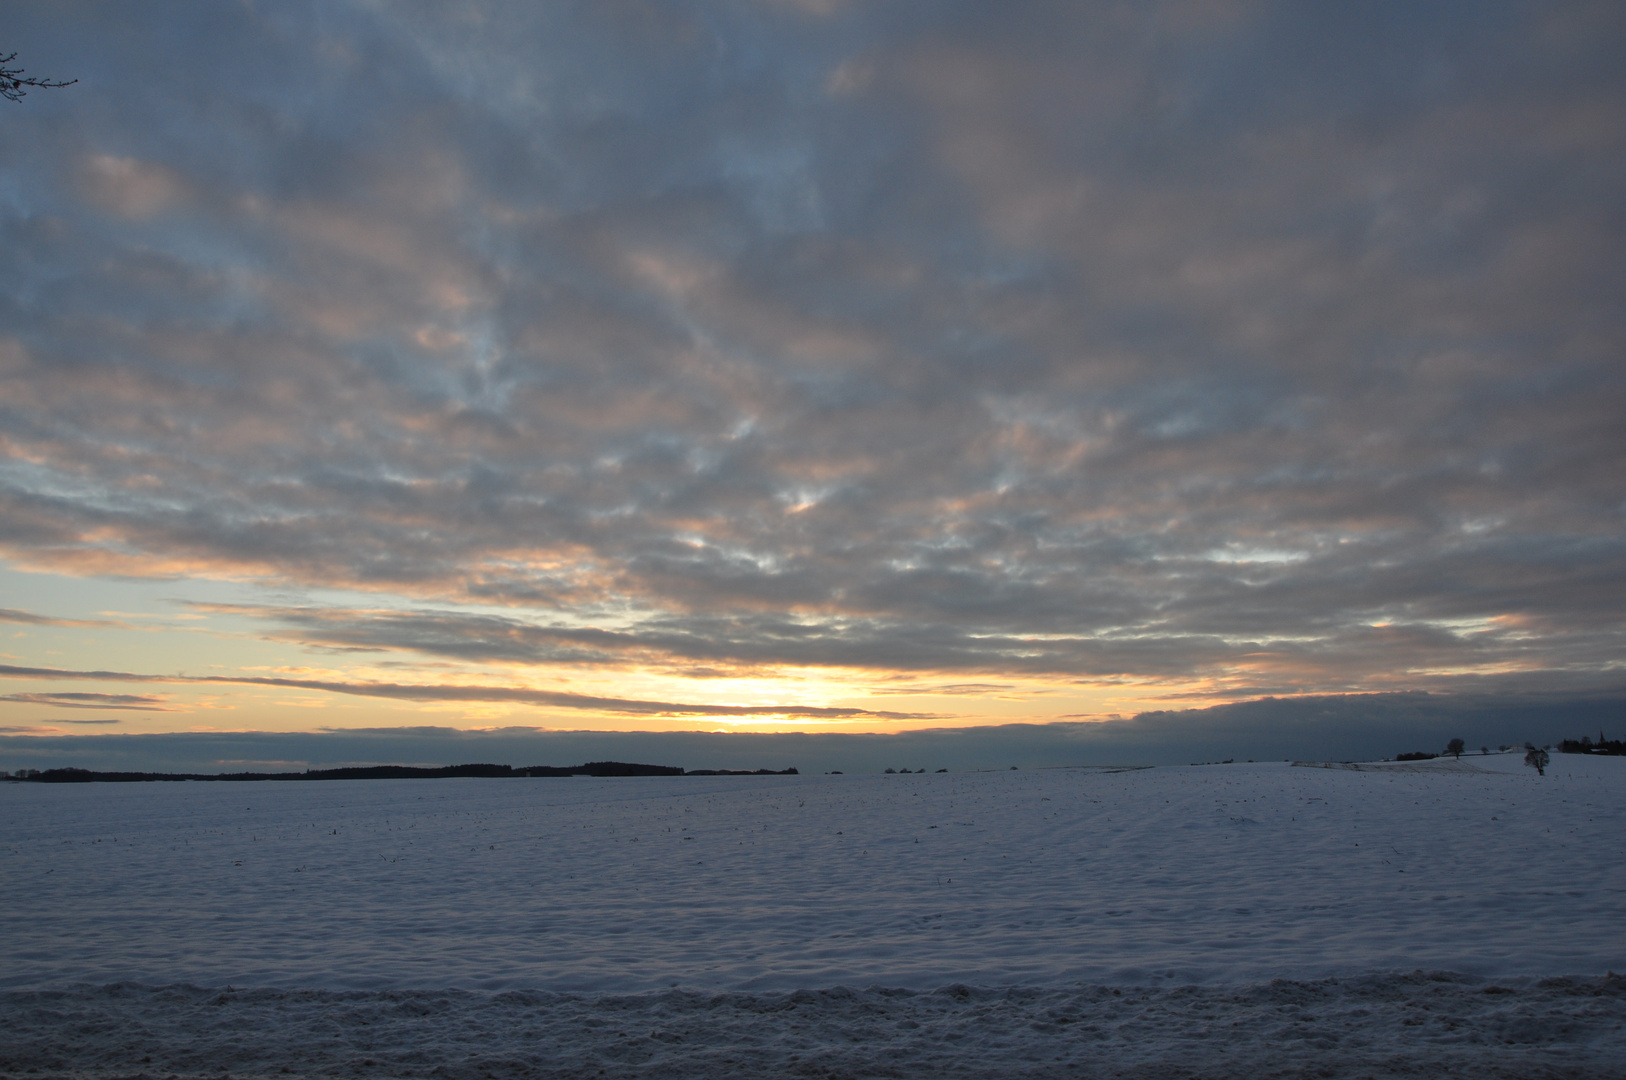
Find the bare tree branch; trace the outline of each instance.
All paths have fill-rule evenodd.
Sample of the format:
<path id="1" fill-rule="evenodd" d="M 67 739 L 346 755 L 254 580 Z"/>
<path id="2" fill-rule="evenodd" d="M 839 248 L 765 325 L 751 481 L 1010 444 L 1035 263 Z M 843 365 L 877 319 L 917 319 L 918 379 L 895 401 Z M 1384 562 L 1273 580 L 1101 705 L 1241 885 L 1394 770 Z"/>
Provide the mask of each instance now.
<path id="1" fill-rule="evenodd" d="M 8 67 L 16 58 L 18 54 L 14 52 L 0 57 L 0 97 L 19 103 L 28 91 L 24 88 L 60 88 L 73 85 L 78 79 L 64 81 L 27 77 L 24 69 Z"/>

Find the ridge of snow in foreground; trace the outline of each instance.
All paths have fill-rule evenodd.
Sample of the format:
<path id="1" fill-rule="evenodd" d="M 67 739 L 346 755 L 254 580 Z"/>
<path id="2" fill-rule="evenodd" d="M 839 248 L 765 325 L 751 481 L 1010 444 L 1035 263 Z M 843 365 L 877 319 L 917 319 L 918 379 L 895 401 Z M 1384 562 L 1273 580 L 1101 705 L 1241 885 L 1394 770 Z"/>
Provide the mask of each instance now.
<path id="1" fill-rule="evenodd" d="M 1123 771 L 1081 769 L 877 776 L 0 785 L 0 1075 L 418 1075 L 1252 1076 L 1327 1075 L 1626 1076 L 1626 960 L 1626 760 L 1557 755 L 1544 778 L 1505 755 L 1402 766 L 1296 768 L 1280 763 Z"/>

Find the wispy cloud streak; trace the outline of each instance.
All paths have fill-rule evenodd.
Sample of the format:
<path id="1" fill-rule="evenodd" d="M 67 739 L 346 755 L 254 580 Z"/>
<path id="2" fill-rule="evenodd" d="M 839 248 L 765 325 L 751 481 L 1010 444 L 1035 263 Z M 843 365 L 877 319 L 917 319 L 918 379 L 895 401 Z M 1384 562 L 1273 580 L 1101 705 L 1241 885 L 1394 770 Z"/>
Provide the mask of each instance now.
<path id="1" fill-rule="evenodd" d="M 164 699 L 145 695 L 108 694 L 89 692 L 59 692 L 55 693 L 25 693 L 0 695 L 0 701 L 23 704 L 42 705 L 62 708 L 156 712 L 169 711 Z"/>
<path id="2" fill-rule="evenodd" d="M 661 702 L 588 695 L 506 686 L 478 686 L 369 683 L 268 676 L 210 676 L 160 675 L 101 670 L 73 670 L 0 664 L 0 677 L 204 685 L 239 685 L 295 689 L 414 702 L 481 702 L 525 704 L 627 715 L 661 716 L 778 717 L 814 720 L 866 718 L 899 720 L 930 719 L 934 715 L 846 708 L 787 705 L 743 706 Z M 64 705 L 63 699 L 114 698 L 123 696 L 71 694 L 27 694 L 7 696 L 3 700 Z"/>
<path id="3" fill-rule="evenodd" d="M 124 625 L 115 621 L 71 619 L 59 618 L 16 609 L 0 608 L 0 622 L 34 626 L 85 628 L 105 628 L 116 627 Z"/>

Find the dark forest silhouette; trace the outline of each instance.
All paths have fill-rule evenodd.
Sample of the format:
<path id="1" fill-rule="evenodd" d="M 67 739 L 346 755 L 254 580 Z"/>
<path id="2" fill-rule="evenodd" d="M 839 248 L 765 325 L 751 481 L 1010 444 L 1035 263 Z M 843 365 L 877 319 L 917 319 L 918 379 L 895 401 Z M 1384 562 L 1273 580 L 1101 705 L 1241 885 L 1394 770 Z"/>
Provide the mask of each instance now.
<path id="1" fill-rule="evenodd" d="M 1584 735 L 1579 739 L 1564 739 L 1558 744 L 1561 753 L 1602 755 L 1611 756 L 1626 756 L 1626 739 L 1607 740 L 1600 730 L 1598 741 L 1594 743 L 1589 736 Z"/>
<path id="2" fill-rule="evenodd" d="M 505 765 L 478 763 L 439 767 L 418 767 L 395 765 L 353 767 L 278 773 L 174 773 L 95 771 L 76 768 L 20 771 L 10 779 L 49 783 L 175 781 L 269 781 L 548 777 L 730 776 L 737 775 L 798 775 L 798 769 L 772 770 L 685 770 L 680 767 L 607 761 L 597 761 L 567 767 L 545 766 L 512 767 Z"/>

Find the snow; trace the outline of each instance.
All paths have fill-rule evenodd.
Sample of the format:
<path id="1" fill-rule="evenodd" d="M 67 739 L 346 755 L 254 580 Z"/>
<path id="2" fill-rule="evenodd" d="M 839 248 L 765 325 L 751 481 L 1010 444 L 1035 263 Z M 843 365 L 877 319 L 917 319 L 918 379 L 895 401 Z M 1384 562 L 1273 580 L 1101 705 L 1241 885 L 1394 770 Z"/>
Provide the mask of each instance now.
<path id="1" fill-rule="evenodd" d="M 1626 1013 L 1626 979 L 1559 979 L 1487 985 L 1435 973 L 1233 987 L 942 988 L 936 992 L 834 988 L 763 994 L 672 990 L 628 997 L 544 992 L 245 990 L 116 986 L 0 995 L 6 1034 L 0 1038 L 0 1074 L 34 1068 L 49 1075 L 235 1077 L 302 1075 L 478 1077 L 1002 1077 L 1339 1077 L 1471 1075 L 1478 1078 L 1617 1077 L 1623 1074 L 1622 1021 Z"/>
<path id="2" fill-rule="evenodd" d="M 474 1075 L 503 1061 L 527 1074 L 775 1075 L 820 1063 L 839 1074 L 1074 1075 L 1081 1061 L 1105 1076 L 1176 1067 L 1241 1077 L 1268 1060 L 1382 1075 L 1404 1063 L 1504 1075 L 1621 1075 L 1626 1057 L 1626 945 L 1617 931 L 1626 902 L 1626 760 L 1558 755 L 1542 778 L 1512 754 L 1333 769 L 1245 763 L 1186 768 L 845 776 L 50 785 L 0 784 L 0 1075 L 30 1064 L 79 1076 L 121 1070 L 183 1075 L 345 1071 L 371 1058 L 382 1075 Z"/>

